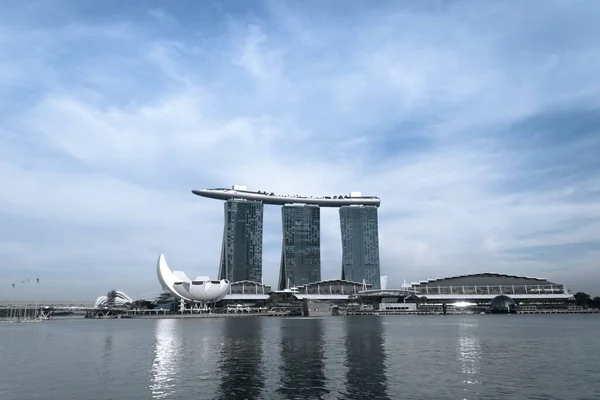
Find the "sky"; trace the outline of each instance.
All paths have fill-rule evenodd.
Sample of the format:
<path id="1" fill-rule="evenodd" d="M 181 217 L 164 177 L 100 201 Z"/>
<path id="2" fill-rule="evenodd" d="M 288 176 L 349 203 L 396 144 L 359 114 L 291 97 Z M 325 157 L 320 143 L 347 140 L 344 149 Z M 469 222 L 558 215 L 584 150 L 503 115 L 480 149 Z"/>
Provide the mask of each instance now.
<path id="1" fill-rule="evenodd" d="M 157 257 L 163 252 L 171 268 L 193 275 L 217 276 L 223 228 L 223 202 L 194 196 L 190 190 L 242 184 L 254 190 L 307 195 L 334 195 L 357 191 L 382 198 L 379 213 L 381 271 L 391 288 L 403 282 L 477 272 L 495 272 L 540 277 L 600 296 L 600 58 L 600 1 L 574 1 L 277 1 L 26 1 L 8 0 L 0 16 L 0 297 L 91 301 L 114 288 L 140 299 L 160 291 L 155 272 Z M 322 209 L 322 279 L 341 277 L 341 240 L 337 209 Z M 277 285 L 281 247 L 280 207 L 265 206 L 263 281 Z"/>

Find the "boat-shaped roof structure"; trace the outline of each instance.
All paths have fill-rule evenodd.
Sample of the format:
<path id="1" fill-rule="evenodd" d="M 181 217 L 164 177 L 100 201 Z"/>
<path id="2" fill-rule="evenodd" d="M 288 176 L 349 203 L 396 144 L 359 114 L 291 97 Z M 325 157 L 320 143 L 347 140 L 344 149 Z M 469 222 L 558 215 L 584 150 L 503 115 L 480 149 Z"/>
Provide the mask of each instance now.
<path id="1" fill-rule="evenodd" d="M 221 200 L 238 199 L 260 201 L 266 204 L 278 205 L 301 204 L 317 205 L 323 207 L 339 207 L 351 205 L 373 206 L 380 207 L 380 198 L 373 196 L 364 196 L 359 192 L 351 192 L 347 195 L 319 196 L 321 197 L 293 195 L 282 195 L 271 192 L 263 191 L 250 191 L 244 186 L 238 185 L 234 185 L 231 189 L 221 188 L 198 190 L 192 190 L 192 193 L 204 197 Z"/>

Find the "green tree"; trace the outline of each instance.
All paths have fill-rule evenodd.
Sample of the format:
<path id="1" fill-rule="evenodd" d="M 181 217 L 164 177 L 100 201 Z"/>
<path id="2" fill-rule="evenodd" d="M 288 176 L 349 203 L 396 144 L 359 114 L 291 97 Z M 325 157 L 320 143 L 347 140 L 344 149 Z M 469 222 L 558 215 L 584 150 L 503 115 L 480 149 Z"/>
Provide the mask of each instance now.
<path id="1" fill-rule="evenodd" d="M 117 292 L 116 290 L 112 290 L 108 292 L 106 296 L 107 298 L 107 307 L 110 309 L 114 308 L 116 301 L 117 296 Z"/>
<path id="2" fill-rule="evenodd" d="M 590 303 L 591 307 L 595 308 L 600 309 L 600 297 L 597 296 L 593 298 Z"/>
<path id="3" fill-rule="evenodd" d="M 575 300 L 577 304 L 578 305 L 585 308 L 589 307 L 591 301 L 591 297 L 589 294 L 582 292 L 577 292 L 574 296 Z"/>

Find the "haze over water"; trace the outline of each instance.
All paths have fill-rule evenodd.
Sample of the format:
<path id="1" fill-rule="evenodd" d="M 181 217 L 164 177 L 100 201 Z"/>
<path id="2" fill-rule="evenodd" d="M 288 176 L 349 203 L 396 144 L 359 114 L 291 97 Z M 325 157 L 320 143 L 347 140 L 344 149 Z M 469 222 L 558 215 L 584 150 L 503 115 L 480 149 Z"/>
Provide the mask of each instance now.
<path id="1" fill-rule="evenodd" d="M 129 320 L 56 320 L 35 324 L 15 324 L 0 327 L 0 399 L 76 399 L 80 400 L 131 399 L 351 399 L 587 399 L 600 399 L 599 363 L 600 348 L 596 333 L 600 330 L 600 318 L 594 315 L 476 316 L 292 318 L 249 318 Z"/>

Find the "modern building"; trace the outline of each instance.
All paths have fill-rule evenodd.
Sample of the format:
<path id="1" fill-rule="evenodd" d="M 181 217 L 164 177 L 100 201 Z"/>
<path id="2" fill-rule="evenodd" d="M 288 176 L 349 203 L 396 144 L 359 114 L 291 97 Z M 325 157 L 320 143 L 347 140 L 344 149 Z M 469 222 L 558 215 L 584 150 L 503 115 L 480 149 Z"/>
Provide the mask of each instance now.
<path id="1" fill-rule="evenodd" d="M 264 295 L 268 295 L 272 290 L 271 286 L 251 281 L 239 281 L 237 282 L 232 282 L 229 288 L 228 295 Z M 241 296 L 240 299 L 244 299 Z"/>
<path id="2" fill-rule="evenodd" d="M 231 282 L 242 281 L 262 282 L 262 254 L 263 232 L 263 204 L 259 201 L 236 199 L 229 199 L 224 204 L 225 218 L 223 238 L 219 272 L 219 279 L 225 279 Z"/>
<path id="3" fill-rule="evenodd" d="M 380 288 L 380 268 L 379 251 L 378 228 L 378 218 L 377 207 L 373 206 L 343 206 L 339 208 L 342 243 L 342 268 L 341 279 L 359 282 L 364 281 L 375 289 Z"/>
<path id="4" fill-rule="evenodd" d="M 385 276 L 381 276 L 380 281 L 380 289 L 384 289 L 383 290 L 387 289 L 387 280 L 388 276 L 386 274 Z"/>
<path id="5" fill-rule="evenodd" d="M 319 196 L 303 196 L 295 194 L 280 195 L 272 192 L 262 191 L 250 191 L 243 185 L 234 185 L 231 189 L 222 188 L 199 190 L 192 190 L 193 194 L 203 197 L 222 200 L 239 199 L 254 201 L 259 201 L 265 204 L 277 205 L 300 204 L 307 204 L 318 205 L 321 207 L 340 207 L 349 205 L 380 206 L 380 198 L 373 196 L 364 196 L 359 192 L 351 192 L 347 195 Z"/>
<path id="6" fill-rule="evenodd" d="M 282 212 L 283 235 L 281 261 L 280 265 L 279 290 L 307 284 L 321 280 L 320 241 L 320 207 L 315 205 L 286 205 L 281 208 Z"/>
<path id="7" fill-rule="evenodd" d="M 111 305 L 118 306 L 123 306 L 129 303 L 133 303 L 135 301 L 123 291 L 117 290 L 115 294 L 114 303 Z M 111 306 L 107 295 L 102 295 L 104 296 L 99 296 L 96 300 L 94 304 L 94 309 L 98 309 L 106 307 Z"/>
<path id="8" fill-rule="evenodd" d="M 230 283 L 229 289 L 226 295 L 222 300 L 225 304 L 233 303 L 236 304 L 240 302 L 259 302 L 269 300 L 269 295 L 272 291 L 271 286 L 251 281 L 239 281 Z"/>
<path id="9" fill-rule="evenodd" d="M 562 284 L 551 282 L 544 278 L 495 273 L 479 273 L 424 280 L 411 283 L 409 290 L 414 292 L 419 296 L 421 305 L 425 308 L 435 308 L 444 305 L 452 307 L 483 307 L 488 308 L 493 300 L 501 296 L 510 298 L 517 304 L 521 310 L 566 309 L 573 303 L 573 294 Z"/>
<path id="10" fill-rule="evenodd" d="M 524 299 L 533 297 L 550 299 L 555 298 L 568 298 L 572 297 L 564 285 L 550 282 L 544 278 L 530 277 L 496 273 L 479 273 L 432 279 L 411 283 L 411 288 L 429 299 L 483 299 L 489 301 L 499 295 L 507 295 L 515 299 Z"/>
<path id="11" fill-rule="evenodd" d="M 490 303 L 490 313 L 516 313 L 518 307 L 515 301 L 511 298 L 505 295 L 497 295 Z"/>
<path id="12" fill-rule="evenodd" d="M 263 205 L 282 205 L 283 242 L 278 289 L 304 285 L 321 280 L 320 245 L 320 207 L 329 207 L 340 208 L 343 250 L 342 279 L 367 283 L 374 288 L 380 288 L 379 255 L 377 209 L 380 205 L 380 198 L 373 196 L 364 196 L 359 192 L 351 192 L 346 195 L 320 196 L 283 195 L 265 191 L 251 191 L 242 185 L 235 185 L 230 189 L 221 188 L 191 191 L 196 195 L 214 199 L 225 200 L 225 223 L 219 273 L 219 278 L 233 282 L 244 281 L 262 282 L 262 249 Z"/>
<path id="13" fill-rule="evenodd" d="M 183 271 L 171 271 L 166 262 L 164 255 L 162 254 L 158 257 L 157 268 L 157 276 L 162 288 L 164 292 L 170 293 L 184 302 L 213 303 L 218 301 L 225 297 L 229 289 L 229 281 L 225 280 L 212 280 L 208 277 L 199 276 L 192 280 Z"/>
<path id="14" fill-rule="evenodd" d="M 337 280 L 329 280 L 321 281 L 299 286 L 293 289 L 293 295 L 299 299 L 324 300 L 348 300 L 350 296 L 354 296 L 360 293 L 360 292 L 372 290 L 372 286 L 366 283 Z"/>

